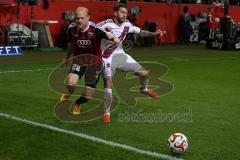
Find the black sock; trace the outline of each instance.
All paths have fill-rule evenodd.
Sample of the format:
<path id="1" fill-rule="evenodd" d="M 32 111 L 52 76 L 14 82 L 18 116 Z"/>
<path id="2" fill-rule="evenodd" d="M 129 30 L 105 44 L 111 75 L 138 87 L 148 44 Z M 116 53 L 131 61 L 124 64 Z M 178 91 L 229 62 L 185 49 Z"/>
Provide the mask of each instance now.
<path id="1" fill-rule="evenodd" d="M 83 96 L 81 96 L 76 100 L 75 104 L 79 105 L 87 102 L 89 100 Z"/>

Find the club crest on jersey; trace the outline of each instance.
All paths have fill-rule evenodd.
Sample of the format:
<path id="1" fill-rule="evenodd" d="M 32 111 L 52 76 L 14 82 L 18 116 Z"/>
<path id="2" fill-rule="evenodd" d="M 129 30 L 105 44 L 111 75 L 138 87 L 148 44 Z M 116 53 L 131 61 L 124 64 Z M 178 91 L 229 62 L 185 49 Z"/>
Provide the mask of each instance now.
<path id="1" fill-rule="evenodd" d="M 87 34 L 88 38 L 93 38 L 93 32 L 88 32 L 88 36 Z"/>

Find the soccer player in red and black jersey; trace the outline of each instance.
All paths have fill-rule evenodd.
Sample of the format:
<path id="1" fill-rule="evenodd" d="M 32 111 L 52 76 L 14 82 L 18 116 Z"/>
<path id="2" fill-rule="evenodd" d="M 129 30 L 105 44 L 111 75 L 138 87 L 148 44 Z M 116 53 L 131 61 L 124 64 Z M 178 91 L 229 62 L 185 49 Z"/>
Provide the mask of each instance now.
<path id="1" fill-rule="evenodd" d="M 87 102 L 91 97 L 96 87 L 101 71 L 103 67 L 102 56 L 100 47 L 102 38 L 107 39 L 115 43 L 119 43 L 121 41 L 116 37 L 115 37 L 110 33 L 106 33 L 99 29 L 95 27 L 94 23 L 89 21 L 90 17 L 88 9 L 84 7 L 78 7 L 75 12 L 75 23 L 69 25 L 68 33 L 68 37 L 71 44 L 71 48 L 73 55 L 73 61 L 72 66 L 70 72 L 68 76 L 67 93 L 61 96 L 61 101 L 64 101 L 68 99 L 74 91 L 76 85 L 79 79 L 85 74 L 85 82 L 86 88 L 85 86 L 84 92 L 75 102 L 72 114 L 80 114 L 80 105 Z"/>

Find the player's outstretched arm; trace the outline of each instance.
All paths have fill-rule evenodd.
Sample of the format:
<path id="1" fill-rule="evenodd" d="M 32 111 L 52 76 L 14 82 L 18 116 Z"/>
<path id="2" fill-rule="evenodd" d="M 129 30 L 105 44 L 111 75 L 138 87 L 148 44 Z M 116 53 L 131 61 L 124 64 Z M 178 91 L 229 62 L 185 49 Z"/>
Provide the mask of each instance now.
<path id="1" fill-rule="evenodd" d="M 105 31 L 100 30 L 102 29 L 96 28 L 96 32 L 97 36 L 108 40 L 114 43 L 119 44 L 120 43 L 120 39 L 117 37 L 115 37 L 112 33 Z"/>
<path id="2" fill-rule="evenodd" d="M 114 36 L 112 33 L 108 32 L 105 34 L 107 34 L 108 40 L 112 41 L 114 43 L 119 44 L 120 43 L 120 39 L 119 38 Z"/>
<path id="3" fill-rule="evenodd" d="M 154 37 L 158 36 L 163 37 L 165 34 L 166 36 L 166 31 L 157 30 L 156 32 L 152 32 L 144 30 L 141 30 L 140 32 L 140 36 L 143 37 Z"/>

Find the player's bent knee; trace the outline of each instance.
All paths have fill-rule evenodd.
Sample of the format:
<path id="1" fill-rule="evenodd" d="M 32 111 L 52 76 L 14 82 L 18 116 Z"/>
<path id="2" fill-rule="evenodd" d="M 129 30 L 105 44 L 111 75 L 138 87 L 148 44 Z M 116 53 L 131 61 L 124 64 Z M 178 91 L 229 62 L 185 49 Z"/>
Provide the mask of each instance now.
<path id="1" fill-rule="evenodd" d="M 79 76 L 78 75 L 73 73 L 69 73 L 68 78 L 68 85 L 70 85 L 75 86 L 77 83 L 79 79 Z"/>

